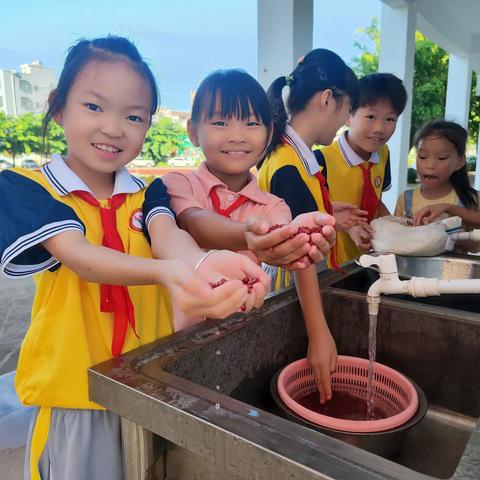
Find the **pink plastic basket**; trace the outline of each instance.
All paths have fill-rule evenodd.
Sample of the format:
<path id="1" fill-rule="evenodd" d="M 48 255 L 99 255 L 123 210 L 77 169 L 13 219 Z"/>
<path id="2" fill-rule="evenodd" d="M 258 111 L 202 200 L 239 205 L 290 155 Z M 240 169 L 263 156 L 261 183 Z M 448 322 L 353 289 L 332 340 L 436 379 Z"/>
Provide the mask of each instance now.
<path id="1" fill-rule="evenodd" d="M 286 366 L 279 375 L 277 385 L 279 395 L 282 400 L 292 411 L 309 421 L 321 426 L 341 431 L 361 433 L 378 432 L 395 428 L 406 422 L 416 413 L 418 406 L 418 397 L 415 388 L 407 378 L 398 372 L 380 363 L 374 362 L 374 403 L 381 406 L 387 411 L 399 412 L 385 419 L 360 421 L 335 418 L 312 411 L 299 404 L 297 400 L 317 390 L 313 374 L 306 359 L 301 359 Z M 360 358 L 347 356 L 339 356 L 336 370 L 332 377 L 332 390 L 346 392 L 366 399 L 368 372 L 368 360 Z"/>

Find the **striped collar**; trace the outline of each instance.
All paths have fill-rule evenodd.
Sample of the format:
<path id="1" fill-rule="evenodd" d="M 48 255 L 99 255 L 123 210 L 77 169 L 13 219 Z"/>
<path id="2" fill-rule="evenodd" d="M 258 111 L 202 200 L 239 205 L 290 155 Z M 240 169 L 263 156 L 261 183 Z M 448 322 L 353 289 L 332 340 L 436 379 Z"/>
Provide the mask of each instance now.
<path id="1" fill-rule="evenodd" d="M 305 169 L 310 176 L 314 175 L 320 171 L 320 167 L 316 158 L 313 152 L 295 130 L 287 123 L 283 136 L 284 140 L 293 148 L 302 162 Z"/>
<path id="2" fill-rule="evenodd" d="M 61 196 L 67 195 L 73 191 L 80 190 L 92 193 L 82 180 L 73 172 L 65 162 L 61 155 L 55 154 L 51 156 L 51 161 L 41 167 L 41 171 L 54 190 Z M 146 183 L 141 179 L 137 178 L 130 174 L 126 168 L 123 167 L 115 173 L 115 183 L 112 195 L 123 193 L 135 193 L 146 187 Z"/>
<path id="3" fill-rule="evenodd" d="M 344 131 L 338 139 L 338 144 L 343 157 L 348 166 L 357 166 L 362 164 L 365 162 L 352 148 L 348 142 L 347 137 L 347 131 Z M 380 156 L 378 151 L 374 151 L 376 152 L 372 152 L 368 161 L 369 162 L 377 165 L 380 161 Z"/>

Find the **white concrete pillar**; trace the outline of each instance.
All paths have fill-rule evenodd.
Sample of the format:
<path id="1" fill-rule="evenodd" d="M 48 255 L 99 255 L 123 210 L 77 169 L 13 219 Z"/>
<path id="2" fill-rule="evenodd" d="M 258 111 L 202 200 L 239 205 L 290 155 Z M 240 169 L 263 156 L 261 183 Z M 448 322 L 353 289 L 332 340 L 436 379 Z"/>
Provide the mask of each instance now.
<path id="1" fill-rule="evenodd" d="M 290 74 L 296 65 L 298 59 L 312 49 L 313 35 L 313 0 L 257 0 L 257 27 L 258 35 L 257 56 L 257 78 L 266 90 L 276 78 L 282 75 Z"/>
<path id="2" fill-rule="evenodd" d="M 407 174 L 408 166 L 407 162 L 409 150 L 412 104 L 416 19 L 416 13 L 411 5 L 406 2 L 398 2 L 394 8 L 382 3 L 379 72 L 391 73 L 402 79 L 407 90 L 408 98 L 405 109 L 397 123 L 396 132 L 389 141 L 392 182 L 392 188 L 383 194 L 382 199 L 383 203 L 393 212 L 398 195 L 406 189 L 407 183 Z"/>
<path id="3" fill-rule="evenodd" d="M 477 156 L 476 167 L 475 176 L 474 187 L 478 192 L 480 189 L 480 126 L 479 129 L 477 143 Z M 476 96 L 480 98 L 480 74 L 478 71 L 477 73 Z"/>
<path id="4" fill-rule="evenodd" d="M 472 75 L 471 64 L 469 56 L 460 56 L 450 53 L 449 58 L 448 78 L 445 111 L 445 118 L 459 123 L 466 128 L 468 127 L 468 119 L 470 107 L 471 87 L 471 81 Z"/>

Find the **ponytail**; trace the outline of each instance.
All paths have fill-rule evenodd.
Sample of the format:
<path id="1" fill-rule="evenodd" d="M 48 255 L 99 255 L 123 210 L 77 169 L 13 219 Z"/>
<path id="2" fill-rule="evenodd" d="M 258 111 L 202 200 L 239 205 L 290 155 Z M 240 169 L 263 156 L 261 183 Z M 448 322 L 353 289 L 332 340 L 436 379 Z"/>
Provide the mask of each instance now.
<path id="1" fill-rule="evenodd" d="M 267 96 L 271 107 L 273 122 L 273 133 L 272 140 L 270 144 L 269 151 L 274 151 L 281 142 L 282 136 L 285 130 L 288 117 L 286 109 L 283 100 L 282 93 L 283 89 L 287 84 L 287 80 L 285 76 L 279 77 L 272 83 L 267 92 Z"/>
<path id="2" fill-rule="evenodd" d="M 335 98 L 349 97 L 353 110 L 356 106 L 359 94 L 358 80 L 354 73 L 337 54 L 329 50 L 323 49 L 315 49 L 308 53 L 305 57 L 301 59 L 296 67 L 290 75 L 277 78 L 268 89 L 267 94 L 271 105 L 274 127 L 274 132 L 269 151 L 270 154 L 279 146 L 288 120 L 287 113 L 282 96 L 282 90 L 287 84 L 290 88 L 287 104 L 288 112 L 292 115 L 303 110 L 314 95 L 320 91 L 331 89 Z"/>

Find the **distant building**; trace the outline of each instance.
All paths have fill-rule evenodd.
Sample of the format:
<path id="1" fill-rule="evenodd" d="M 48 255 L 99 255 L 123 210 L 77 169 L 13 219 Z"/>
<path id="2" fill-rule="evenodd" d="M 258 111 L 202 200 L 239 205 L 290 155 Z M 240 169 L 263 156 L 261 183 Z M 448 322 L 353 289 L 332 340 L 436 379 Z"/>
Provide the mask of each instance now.
<path id="1" fill-rule="evenodd" d="M 57 79 L 53 69 L 46 67 L 39 61 L 34 61 L 30 64 L 25 64 L 20 66 L 20 71 L 0 69 L 0 110 L 9 115 L 18 116 L 28 113 L 43 113 L 47 102 L 50 91 L 56 87 L 57 83 Z"/>

